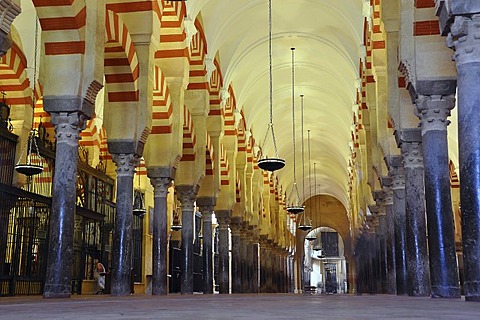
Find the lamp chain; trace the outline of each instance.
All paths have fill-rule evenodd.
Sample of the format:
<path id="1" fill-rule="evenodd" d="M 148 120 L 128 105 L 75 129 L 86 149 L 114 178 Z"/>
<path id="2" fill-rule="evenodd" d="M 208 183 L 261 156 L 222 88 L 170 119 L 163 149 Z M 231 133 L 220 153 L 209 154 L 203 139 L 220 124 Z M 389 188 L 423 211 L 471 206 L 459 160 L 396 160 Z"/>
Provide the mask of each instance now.
<path id="1" fill-rule="evenodd" d="M 309 167 L 308 165 L 309 183 L 310 202 L 311 205 L 312 198 L 311 179 L 311 158 L 310 139 L 310 130 L 307 130 L 308 148 L 308 161 Z M 312 211 L 312 207 L 310 204 L 310 211 Z"/>

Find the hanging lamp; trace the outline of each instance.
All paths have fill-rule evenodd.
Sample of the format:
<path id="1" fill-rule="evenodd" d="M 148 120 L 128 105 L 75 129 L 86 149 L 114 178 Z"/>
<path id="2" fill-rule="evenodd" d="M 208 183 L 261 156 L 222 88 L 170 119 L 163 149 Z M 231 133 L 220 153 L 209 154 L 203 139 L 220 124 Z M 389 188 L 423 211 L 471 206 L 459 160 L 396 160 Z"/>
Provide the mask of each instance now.
<path id="1" fill-rule="evenodd" d="M 306 211 L 303 216 L 303 224 L 301 224 L 298 228 L 304 231 L 307 231 L 311 229 L 312 227 L 312 225 L 310 219 L 308 219 Z M 309 182 L 310 188 L 309 186 L 310 192 L 310 203 L 311 201 L 311 183 L 310 164 L 311 160 L 310 147 L 310 130 L 307 131 L 308 139 L 308 146 L 309 160 L 308 158 L 309 166 Z M 312 211 L 311 206 L 310 204 L 310 211 Z"/>
<path id="2" fill-rule="evenodd" d="M 134 191 L 133 213 L 134 215 L 141 216 L 145 215 L 146 211 L 144 203 L 144 196 L 142 192 L 141 193 L 140 177 L 139 170 L 137 174 L 138 176 L 138 186 Z"/>
<path id="3" fill-rule="evenodd" d="M 309 233 L 305 238 L 305 239 L 309 241 L 313 241 L 317 239 L 315 235 L 314 237 L 314 235 Z"/>
<path id="4" fill-rule="evenodd" d="M 293 161 L 294 177 L 294 181 L 292 191 L 293 194 L 295 192 L 297 198 L 295 203 L 287 207 L 287 212 L 294 214 L 298 214 L 304 212 L 304 206 L 299 205 L 298 203 L 300 199 L 296 177 L 296 139 L 295 116 L 295 93 L 294 89 L 295 85 L 295 58 L 294 56 L 295 48 L 291 48 L 292 64 L 292 129 L 293 151 Z"/>
<path id="5" fill-rule="evenodd" d="M 270 121 L 268 125 L 263 144 L 261 151 L 263 152 L 265 144 L 267 140 L 270 131 L 271 131 L 273 143 L 275 154 L 275 158 L 270 158 L 266 157 L 259 160 L 257 164 L 260 169 L 272 172 L 281 169 L 285 166 L 285 160 L 280 158 L 279 159 L 273 123 L 273 96 L 272 65 L 272 0 L 269 0 L 268 5 L 268 11 L 269 33 L 269 103 Z"/>
<path id="6" fill-rule="evenodd" d="M 40 154 L 39 149 L 37 144 L 38 136 L 38 131 L 34 129 L 35 103 L 36 102 L 35 95 L 36 81 L 37 65 L 38 43 L 38 20 L 36 16 L 35 33 L 34 67 L 33 76 L 33 87 L 32 110 L 32 127 L 29 133 L 27 142 L 25 146 L 22 150 L 18 161 L 15 166 L 16 171 L 27 176 L 31 176 L 39 174 L 43 172 L 43 158 Z M 26 154 L 25 159 L 24 158 L 25 152 Z M 21 161 L 26 160 L 23 162 Z"/>

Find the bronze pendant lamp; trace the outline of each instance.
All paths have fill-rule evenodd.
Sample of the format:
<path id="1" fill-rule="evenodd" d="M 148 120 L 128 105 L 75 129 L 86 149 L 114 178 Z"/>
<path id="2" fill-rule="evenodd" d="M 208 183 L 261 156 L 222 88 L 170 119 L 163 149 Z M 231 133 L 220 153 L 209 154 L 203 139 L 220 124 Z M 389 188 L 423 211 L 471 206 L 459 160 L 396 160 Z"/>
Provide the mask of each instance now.
<path id="1" fill-rule="evenodd" d="M 32 110 L 32 126 L 28 138 L 27 142 L 25 146 L 22 150 L 18 161 L 15 166 L 16 171 L 29 177 L 35 175 L 39 174 L 43 172 L 43 158 L 40 153 L 37 142 L 39 140 L 38 131 L 34 127 L 35 105 L 36 100 L 35 97 L 36 80 L 37 70 L 38 41 L 38 19 L 39 18 L 35 17 L 35 35 L 34 54 L 33 87 Z M 26 154 L 25 159 L 24 156 L 25 152 Z"/>
<path id="2" fill-rule="evenodd" d="M 272 0 L 269 0 L 268 5 L 268 11 L 269 33 L 269 103 L 270 121 L 268 125 L 263 144 L 261 151 L 263 152 L 265 144 L 267 140 L 270 131 L 271 131 L 274 149 L 275 153 L 275 157 L 271 158 L 266 157 L 259 159 L 257 164 L 260 169 L 272 172 L 281 169 L 285 166 L 285 159 L 279 158 L 275 136 L 273 121 L 273 96 L 272 65 Z"/>
<path id="3" fill-rule="evenodd" d="M 144 216 L 146 213 L 144 197 L 144 195 L 141 191 L 140 171 L 139 169 L 137 173 L 138 177 L 138 186 L 134 191 L 133 213 L 133 214 L 139 216 Z"/>
<path id="4" fill-rule="evenodd" d="M 292 192 L 296 194 L 296 200 L 293 205 L 288 206 L 286 210 L 290 213 L 295 215 L 304 212 L 304 206 L 299 205 L 300 198 L 298 188 L 296 176 L 296 139 L 295 116 L 295 94 L 294 90 L 295 84 L 295 55 L 294 57 L 295 48 L 291 48 L 292 64 L 292 129 L 293 151 L 293 161 L 294 177 L 294 181 L 293 185 Z"/>
<path id="5" fill-rule="evenodd" d="M 311 221 L 310 220 L 307 216 L 307 215 L 306 211 L 303 215 L 303 224 L 301 224 L 298 228 L 301 230 L 305 231 L 309 231 L 312 227 Z M 308 160 L 309 166 L 309 182 L 310 188 L 309 186 L 310 194 L 310 200 L 311 198 L 311 183 L 310 164 L 311 160 L 310 143 L 310 130 L 307 130 L 308 148 L 308 152 L 309 156 Z M 310 207 L 310 211 L 312 211 L 311 205 Z"/>

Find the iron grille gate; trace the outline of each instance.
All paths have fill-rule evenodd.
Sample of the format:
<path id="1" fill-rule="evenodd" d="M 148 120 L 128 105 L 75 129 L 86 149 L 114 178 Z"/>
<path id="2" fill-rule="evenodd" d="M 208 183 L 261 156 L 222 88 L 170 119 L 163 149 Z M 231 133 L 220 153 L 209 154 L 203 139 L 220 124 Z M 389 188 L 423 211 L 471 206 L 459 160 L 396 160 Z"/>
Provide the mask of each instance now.
<path id="1" fill-rule="evenodd" d="M 0 227 L 0 261 L 0 295 L 32 295 L 41 294 L 43 290 L 48 244 L 47 234 L 51 203 L 50 199 L 41 197 L 25 197 L 19 194 L 7 193 L 3 187 L 0 191 L 0 210 L 1 214 Z"/>

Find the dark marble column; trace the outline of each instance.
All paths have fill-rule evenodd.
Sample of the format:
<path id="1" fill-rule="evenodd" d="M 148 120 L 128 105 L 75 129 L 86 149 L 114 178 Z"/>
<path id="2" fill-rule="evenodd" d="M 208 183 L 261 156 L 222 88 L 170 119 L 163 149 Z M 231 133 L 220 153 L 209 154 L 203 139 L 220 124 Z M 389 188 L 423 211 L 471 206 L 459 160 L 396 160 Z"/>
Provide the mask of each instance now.
<path id="1" fill-rule="evenodd" d="M 50 217 L 50 225 L 49 246 L 43 298 L 58 298 L 71 297 L 71 283 L 73 251 L 74 224 L 76 208 L 76 190 L 78 155 L 78 143 L 80 131 L 85 128 L 86 117 L 78 112 L 69 113 L 65 112 L 51 112 L 51 123 L 55 125 L 56 149 L 56 161 L 53 186 L 52 211 Z M 59 101 L 62 106 L 70 101 Z"/>
<path id="2" fill-rule="evenodd" d="M 135 166 L 138 165 L 138 158 L 133 154 L 113 154 L 112 157 L 117 166 L 116 201 L 116 211 L 113 240 L 112 265 L 111 295 L 118 296 L 129 295 L 131 291 L 132 253 L 132 237 L 133 207 L 133 181 L 135 170 Z"/>
<path id="3" fill-rule="evenodd" d="M 241 276 L 240 253 L 240 230 L 235 227 L 231 227 L 231 235 L 232 247 L 231 251 L 232 259 L 232 293 L 241 293 Z"/>
<path id="4" fill-rule="evenodd" d="M 407 249 L 408 293 L 411 296 L 429 296 L 431 292 L 430 285 L 430 277 L 426 235 L 425 203 L 423 159 L 420 129 L 403 129 L 400 133 L 400 144 L 402 153 L 404 158 L 405 176 L 406 212 L 407 219 L 406 224 L 407 229 L 406 236 Z"/>
<path id="5" fill-rule="evenodd" d="M 267 259 L 268 261 L 267 252 L 267 244 L 265 236 L 261 236 L 259 245 L 260 255 L 260 293 L 266 293 L 268 292 L 267 283 Z"/>
<path id="6" fill-rule="evenodd" d="M 219 294 L 230 294 L 230 274 L 229 269 L 230 265 L 229 246 L 229 231 L 230 215 L 230 211 L 225 211 L 215 211 L 216 216 L 218 224 L 219 250 Z"/>
<path id="7" fill-rule="evenodd" d="M 479 94 L 480 88 L 480 39 L 478 35 L 480 22 L 480 15 L 477 1 L 462 1 L 454 0 L 449 7 L 452 23 L 447 40 L 448 45 L 456 51 L 454 57 L 457 69 L 458 127 L 460 183 L 460 193 L 462 217 L 462 233 L 464 276 L 464 290 L 467 301 L 480 301 L 480 177 L 480 98 Z"/>
<path id="8" fill-rule="evenodd" d="M 193 294 L 193 250 L 194 228 L 193 230 L 194 222 L 194 206 L 198 190 L 198 186 L 183 185 L 175 186 L 177 192 L 177 196 L 181 204 L 182 216 L 182 243 L 181 247 L 182 253 L 182 271 L 181 294 Z"/>
<path id="9" fill-rule="evenodd" d="M 167 203 L 168 189 L 172 183 L 173 174 L 171 175 L 169 169 L 155 168 L 147 168 L 147 174 L 154 189 L 154 207 L 153 218 L 151 218 L 153 235 L 152 254 L 152 295 L 166 295 L 168 292 L 167 282 L 168 268 L 167 262 L 168 250 L 168 245 L 167 236 L 168 232 L 167 225 Z"/>
<path id="10" fill-rule="evenodd" d="M 393 198 L 392 179 L 389 177 L 382 177 L 382 189 L 385 195 L 386 226 L 386 240 L 387 262 L 387 294 L 396 294 L 396 268 L 395 245 L 394 212 L 393 209 Z"/>
<path id="11" fill-rule="evenodd" d="M 231 246 L 231 261 L 232 265 L 231 269 L 232 273 L 231 275 L 232 281 L 232 293 L 242 293 L 241 262 L 241 244 L 242 222 L 242 218 L 237 216 L 238 217 L 232 217 L 230 222 L 231 238 L 232 243 Z"/>
<path id="12" fill-rule="evenodd" d="M 424 156 L 426 212 L 427 216 L 429 260 L 430 264 L 431 293 L 432 297 L 447 298 L 460 298 L 460 293 L 455 241 L 453 215 L 451 201 L 450 179 L 448 149 L 447 134 L 448 117 L 455 104 L 455 97 L 451 96 L 419 96 L 416 101 L 416 113 L 421 120 L 423 152 Z"/>
<path id="13" fill-rule="evenodd" d="M 250 293 L 259 293 L 259 267 L 260 269 L 258 256 L 259 250 L 258 237 L 254 233 L 250 238 L 248 245 L 248 250 L 247 254 L 248 260 L 251 264 L 251 267 L 249 269 L 250 275 L 249 279 L 250 287 Z"/>
<path id="14" fill-rule="evenodd" d="M 406 222 L 405 199 L 405 174 L 402 156 L 390 156 L 385 159 L 389 168 L 389 175 L 392 179 L 393 200 L 392 211 L 394 223 L 395 241 L 395 255 L 396 277 L 396 289 L 397 295 L 404 295 L 408 294 L 407 287 L 408 287 L 407 272 L 406 243 Z"/>
<path id="15" fill-rule="evenodd" d="M 203 197 L 197 199 L 197 203 L 199 207 L 202 214 L 202 218 L 203 250 L 202 254 L 203 260 L 203 294 L 213 294 L 213 255 L 212 257 L 213 249 L 212 220 L 212 216 L 214 208 L 216 201 L 216 197 Z"/>
<path id="16" fill-rule="evenodd" d="M 247 250 L 247 235 L 246 228 L 242 228 L 242 231 L 240 235 L 240 251 L 241 273 L 241 292 L 244 293 L 248 293 L 249 291 L 250 282 L 249 275 L 249 268 L 250 264 L 248 260 Z"/>

